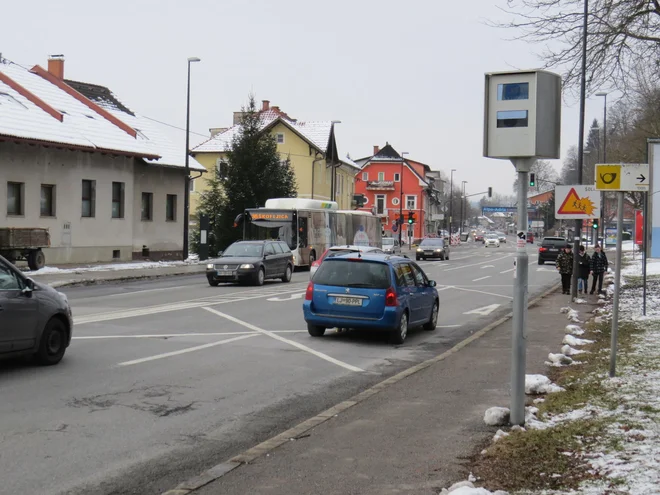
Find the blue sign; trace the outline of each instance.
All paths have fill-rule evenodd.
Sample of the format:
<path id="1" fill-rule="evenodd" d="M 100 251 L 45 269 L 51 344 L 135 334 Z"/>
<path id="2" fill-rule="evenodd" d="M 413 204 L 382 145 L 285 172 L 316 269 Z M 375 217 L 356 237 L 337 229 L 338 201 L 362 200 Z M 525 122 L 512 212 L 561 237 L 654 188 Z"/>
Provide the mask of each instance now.
<path id="1" fill-rule="evenodd" d="M 517 206 L 483 206 L 482 209 L 482 214 L 487 213 L 517 213 Z M 536 211 L 536 206 L 528 206 L 528 211 Z"/>

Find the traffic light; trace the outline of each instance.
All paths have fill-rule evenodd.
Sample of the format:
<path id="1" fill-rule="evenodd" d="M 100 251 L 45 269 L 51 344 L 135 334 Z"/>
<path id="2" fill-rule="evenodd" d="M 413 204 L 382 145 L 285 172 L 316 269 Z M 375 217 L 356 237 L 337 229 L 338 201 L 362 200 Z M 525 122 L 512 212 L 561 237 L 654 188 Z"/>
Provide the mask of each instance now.
<path id="1" fill-rule="evenodd" d="M 488 187 L 488 198 L 492 198 L 492 187 Z"/>
<path id="2" fill-rule="evenodd" d="M 599 226 L 599 222 L 598 219 L 594 219 L 592 222 L 592 227 L 594 230 L 598 230 Z"/>
<path id="3" fill-rule="evenodd" d="M 530 173 L 529 179 L 529 185 L 530 187 L 534 187 L 535 185 L 535 173 Z"/>
<path id="4" fill-rule="evenodd" d="M 415 219 L 414 218 L 414 213 L 411 211 L 409 211 L 408 218 L 408 224 L 413 224 Z"/>

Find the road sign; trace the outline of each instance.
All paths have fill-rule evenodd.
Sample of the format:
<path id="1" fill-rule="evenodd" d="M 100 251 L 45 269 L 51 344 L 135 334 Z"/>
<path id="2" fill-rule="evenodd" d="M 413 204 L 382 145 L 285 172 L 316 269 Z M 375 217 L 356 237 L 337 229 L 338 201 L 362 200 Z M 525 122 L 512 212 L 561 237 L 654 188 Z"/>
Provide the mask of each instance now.
<path id="1" fill-rule="evenodd" d="M 600 192 L 593 186 L 577 185 L 570 186 L 555 186 L 555 217 L 558 219 L 585 219 L 598 218 L 600 215 Z"/>
<path id="2" fill-rule="evenodd" d="M 595 169 L 595 181 L 597 190 L 614 191 L 648 191 L 650 182 L 649 177 L 649 164 L 627 164 L 596 164 Z"/>

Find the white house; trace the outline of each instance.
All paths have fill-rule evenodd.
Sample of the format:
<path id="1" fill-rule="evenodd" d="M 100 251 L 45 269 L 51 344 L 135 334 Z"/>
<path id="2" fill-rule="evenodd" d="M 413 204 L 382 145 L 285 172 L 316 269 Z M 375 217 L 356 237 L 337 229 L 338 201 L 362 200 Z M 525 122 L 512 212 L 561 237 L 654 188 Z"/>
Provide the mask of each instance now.
<path id="1" fill-rule="evenodd" d="M 37 65 L 29 69 L 0 58 L 0 227 L 36 227 L 49 229 L 52 246 L 44 251 L 49 264 L 140 259 L 145 255 L 151 259 L 180 259 L 182 255 L 185 175 L 184 170 L 185 150 L 176 148 L 162 134 L 153 122 L 135 113 L 121 103 L 108 88 L 64 79 L 64 60 L 60 57 L 50 58 L 47 71 Z M 191 157 L 190 165 L 193 177 L 206 170 Z"/>

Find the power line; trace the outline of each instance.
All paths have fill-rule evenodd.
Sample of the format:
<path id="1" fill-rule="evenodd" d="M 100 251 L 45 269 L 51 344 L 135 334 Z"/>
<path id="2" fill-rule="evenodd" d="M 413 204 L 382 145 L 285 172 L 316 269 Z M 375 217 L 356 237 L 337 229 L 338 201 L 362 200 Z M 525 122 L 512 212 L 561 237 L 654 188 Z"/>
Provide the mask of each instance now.
<path id="1" fill-rule="evenodd" d="M 141 115 L 142 117 L 147 119 L 172 128 L 185 132 L 186 130 L 177 126 L 158 120 L 144 115 Z M 195 132 L 194 131 L 190 131 L 191 134 L 194 134 L 202 137 L 209 138 L 209 135 Z"/>

